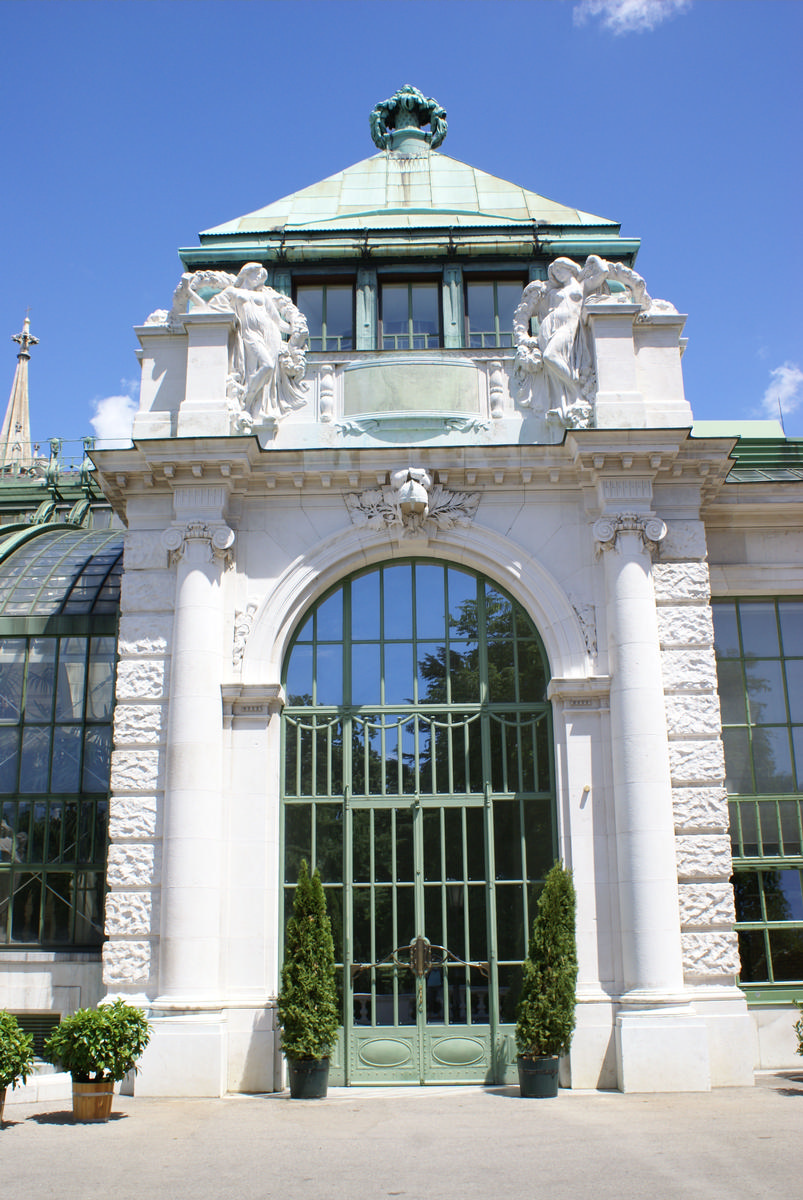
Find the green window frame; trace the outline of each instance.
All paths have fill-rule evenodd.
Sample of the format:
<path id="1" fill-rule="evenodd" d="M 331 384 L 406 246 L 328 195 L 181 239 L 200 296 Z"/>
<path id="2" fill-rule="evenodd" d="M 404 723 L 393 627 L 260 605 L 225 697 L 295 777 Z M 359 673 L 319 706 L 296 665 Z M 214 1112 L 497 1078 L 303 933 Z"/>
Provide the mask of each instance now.
<path id="1" fill-rule="evenodd" d="M 465 285 L 466 307 L 466 346 L 470 348 L 510 348 L 514 346 L 512 318 L 525 286 L 524 278 L 508 279 L 496 279 L 468 280 Z"/>
<path id="2" fill-rule="evenodd" d="M 380 318 L 381 328 L 380 345 L 383 350 L 422 350 L 440 348 L 442 341 L 441 295 L 442 282 L 440 278 L 430 280 L 382 281 L 380 285 Z"/>
<path id="3" fill-rule="evenodd" d="M 714 599 L 712 603 L 734 871 L 733 882 L 741 962 L 740 984 L 754 1002 L 788 1003 L 803 993 L 803 755 L 803 599 L 796 597 Z"/>
<path id="4" fill-rule="evenodd" d="M 296 286 L 295 303 L 307 319 L 309 331 L 309 349 L 314 352 L 346 351 L 354 349 L 354 305 L 355 301 L 354 286 L 352 282 L 303 283 L 299 281 Z"/>

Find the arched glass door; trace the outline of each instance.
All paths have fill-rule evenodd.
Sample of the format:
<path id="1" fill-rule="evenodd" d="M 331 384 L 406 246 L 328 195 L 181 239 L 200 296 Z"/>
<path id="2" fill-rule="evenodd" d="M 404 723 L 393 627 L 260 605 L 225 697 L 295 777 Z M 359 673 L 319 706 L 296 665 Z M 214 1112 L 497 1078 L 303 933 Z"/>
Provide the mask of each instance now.
<path id="1" fill-rule="evenodd" d="M 521 967 L 537 895 L 556 850 L 550 707 L 546 700 L 548 666 L 539 636 L 523 609 L 488 580 L 458 567 L 415 561 L 382 566 L 347 579 L 312 609 L 301 625 L 286 661 L 283 731 L 283 826 L 285 901 L 288 906 L 302 856 L 321 870 L 332 920 L 343 996 L 344 1033 L 335 1068 L 346 1082 L 501 1082 L 515 1057 L 512 1033 Z"/>

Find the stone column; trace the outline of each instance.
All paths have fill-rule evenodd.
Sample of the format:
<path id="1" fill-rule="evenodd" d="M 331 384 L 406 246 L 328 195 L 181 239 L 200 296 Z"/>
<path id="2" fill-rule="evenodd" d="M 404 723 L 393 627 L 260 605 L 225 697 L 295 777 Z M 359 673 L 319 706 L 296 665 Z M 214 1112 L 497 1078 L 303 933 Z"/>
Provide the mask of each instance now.
<path id="1" fill-rule="evenodd" d="M 221 688 L 223 615 L 221 578 L 225 557 L 234 541 L 234 532 L 221 522 L 193 519 L 164 531 L 163 544 L 177 559 L 176 601 L 172 653 L 163 845 L 160 968 L 160 996 L 153 1007 L 176 1009 L 220 1000 L 221 887 L 223 862 L 223 818 L 222 785 L 223 738 Z"/>
<path id="2" fill-rule="evenodd" d="M 619 1083 L 623 1090 L 695 1090 L 709 1087 L 707 1036 L 702 1021 L 695 1020 L 684 994 L 670 774 L 657 622 L 651 572 L 651 555 L 666 533 L 665 523 L 648 513 L 618 513 L 605 516 L 594 524 L 594 537 L 604 551 L 611 683 L 610 698 L 611 742 L 623 979 L 622 1011 L 617 1019 L 617 1050 Z"/>

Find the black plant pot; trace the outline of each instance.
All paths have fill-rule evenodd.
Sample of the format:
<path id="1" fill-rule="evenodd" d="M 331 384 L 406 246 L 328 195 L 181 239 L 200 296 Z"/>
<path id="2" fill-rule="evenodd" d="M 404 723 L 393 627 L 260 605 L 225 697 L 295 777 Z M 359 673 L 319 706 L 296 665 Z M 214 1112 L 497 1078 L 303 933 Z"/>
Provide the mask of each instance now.
<path id="1" fill-rule="evenodd" d="M 318 1060 L 314 1059 L 302 1060 L 295 1060 L 287 1059 L 290 1093 L 292 1099 L 318 1099 L 325 1098 L 327 1094 L 329 1067 L 329 1058 Z"/>
<path id="2" fill-rule="evenodd" d="M 558 1056 L 528 1058 L 519 1056 L 517 1061 L 520 1091 L 521 1098 L 553 1098 L 558 1096 Z"/>

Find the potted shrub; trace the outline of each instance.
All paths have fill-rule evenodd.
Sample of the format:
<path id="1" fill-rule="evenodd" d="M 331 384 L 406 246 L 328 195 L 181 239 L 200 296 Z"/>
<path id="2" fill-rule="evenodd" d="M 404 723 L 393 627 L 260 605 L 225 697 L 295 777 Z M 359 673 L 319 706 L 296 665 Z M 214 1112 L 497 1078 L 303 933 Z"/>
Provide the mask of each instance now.
<path id="1" fill-rule="evenodd" d="M 311 877 L 306 861 L 302 860 L 291 916 L 287 923 L 285 953 L 278 1004 L 279 1021 L 282 1029 L 282 1046 L 288 1065 L 290 1092 L 292 1098 L 313 1099 L 325 1097 L 328 1083 L 329 1057 L 337 1038 L 340 1016 L 335 978 L 334 949 L 324 890 L 317 869 Z"/>
<path id="2" fill-rule="evenodd" d="M 15 1088 L 20 1081 L 23 1085 L 34 1068 L 33 1036 L 24 1033 L 15 1016 L 3 1009 L 0 1013 L 0 1125 L 2 1121 L 6 1090 L 10 1087 Z"/>
<path id="3" fill-rule="evenodd" d="M 575 924 L 576 900 L 571 873 L 557 861 L 547 875 L 537 906 L 527 959 L 524 964 L 522 990 L 517 1009 L 516 1035 L 520 1092 L 523 1097 L 558 1096 L 558 1056 L 569 1050 L 575 1022 L 575 993 L 577 970 Z"/>
<path id="4" fill-rule="evenodd" d="M 76 1122 L 107 1121 L 110 1115 L 115 1081 L 119 1083 L 130 1070 L 136 1070 L 136 1063 L 147 1045 L 150 1035 L 147 1021 L 142 1011 L 119 999 L 110 1004 L 102 1004 L 96 1009 L 81 1009 L 63 1019 L 44 1044 L 43 1052 L 45 1059 L 71 1074 L 73 1081 L 73 1115 Z"/>

